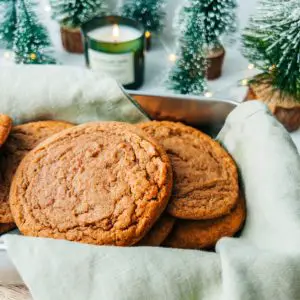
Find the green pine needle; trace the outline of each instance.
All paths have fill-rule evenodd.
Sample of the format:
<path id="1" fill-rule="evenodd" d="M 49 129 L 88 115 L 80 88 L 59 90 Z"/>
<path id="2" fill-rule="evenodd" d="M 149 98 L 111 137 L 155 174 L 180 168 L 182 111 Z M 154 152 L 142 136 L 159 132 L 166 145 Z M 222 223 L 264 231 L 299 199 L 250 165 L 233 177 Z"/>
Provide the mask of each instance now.
<path id="1" fill-rule="evenodd" d="M 261 0 L 256 15 L 252 16 L 248 25 L 243 34 L 243 54 L 259 69 L 263 72 L 263 76 L 259 77 L 259 80 L 272 85 L 275 89 L 279 89 L 284 97 L 285 94 L 293 97 L 300 102 L 300 9 L 299 0 L 289 0 L 285 1 L 275 0 Z"/>
<path id="2" fill-rule="evenodd" d="M 180 44 L 180 49 L 178 54 L 178 58 L 170 72 L 167 85 L 176 92 L 183 94 L 200 94 L 205 90 L 206 84 L 205 78 L 206 66 L 204 55 L 203 45 L 206 43 L 203 34 L 203 27 L 204 25 L 203 20 L 198 18 L 201 6 L 199 1 L 193 0 L 190 7 L 184 7 L 180 17 L 181 21 L 184 25 L 181 31 Z"/>
<path id="3" fill-rule="evenodd" d="M 17 20 L 16 1 L 14 0 L 0 0 L 0 7 L 2 11 L 2 14 L 0 14 L 0 44 L 1 44 L 7 49 L 12 49 L 13 46 L 14 32 L 16 28 Z"/>
<path id="4" fill-rule="evenodd" d="M 33 9 L 34 5 L 30 0 L 17 0 L 17 19 L 18 21 L 16 29 L 14 33 L 14 39 L 13 50 L 15 54 L 15 59 L 16 63 L 21 64 L 55 64 L 55 59 L 51 55 L 49 48 L 51 45 L 50 39 L 48 33 L 46 29 L 43 25 L 39 23 L 36 15 Z"/>
<path id="5" fill-rule="evenodd" d="M 225 36 L 231 35 L 236 32 L 237 28 L 236 17 L 236 11 L 237 5 L 236 0 L 200 0 L 199 3 L 199 10 L 204 15 L 202 16 L 204 23 L 204 33 L 205 41 L 209 49 L 219 48 L 220 44 L 220 37 Z"/>
<path id="6" fill-rule="evenodd" d="M 95 17 L 105 15 L 107 12 L 107 7 L 106 0 L 50 0 L 51 5 L 53 14 L 52 17 L 63 25 L 68 27 L 73 28 L 81 27 L 84 23 L 89 21 Z"/>
<path id="7" fill-rule="evenodd" d="M 141 23 L 145 28 L 147 30 L 151 32 L 158 32 L 162 29 L 164 25 L 164 21 L 165 13 L 163 9 L 165 4 L 163 0 L 127 0 L 122 8 L 122 15 L 133 19 Z"/>
<path id="8" fill-rule="evenodd" d="M 193 94 L 200 95 L 206 88 L 206 81 L 205 76 L 207 69 L 206 53 L 221 46 L 220 37 L 231 34 L 236 31 L 236 14 L 235 10 L 237 6 L 236 0 L 189 0 L 186 5 L 179 13 L 177 20 L 176 29 L 180 33 L 179 44 L 178 58 L 170 72 L 167 83 L 168 87 L 179 93 L 186 94 Z"/>

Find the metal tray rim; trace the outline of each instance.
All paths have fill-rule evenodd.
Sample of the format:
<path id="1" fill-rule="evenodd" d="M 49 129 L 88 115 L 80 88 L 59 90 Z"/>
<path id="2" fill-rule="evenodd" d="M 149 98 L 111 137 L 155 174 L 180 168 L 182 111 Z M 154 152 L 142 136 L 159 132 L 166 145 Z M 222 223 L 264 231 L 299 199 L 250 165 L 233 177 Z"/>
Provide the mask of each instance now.
<path id="1" fill-rule="evenodd" d="M 172 98 L 180 100 L 181 99 L 190 100 L 205 101 L 218 102 L 222 102 L 229 103 L 237 107 L 240 103 L 238 101 L 226 99 L 224 98 L 215 97 L 211 98 L 199 95 L 200 96 L 194 95 L 187 95 L 168 93 L 158 93 L 148 92 L 137 90 L 125 90 L 129 95 L 138 96 L 152 96 L 157 97 Z"/>

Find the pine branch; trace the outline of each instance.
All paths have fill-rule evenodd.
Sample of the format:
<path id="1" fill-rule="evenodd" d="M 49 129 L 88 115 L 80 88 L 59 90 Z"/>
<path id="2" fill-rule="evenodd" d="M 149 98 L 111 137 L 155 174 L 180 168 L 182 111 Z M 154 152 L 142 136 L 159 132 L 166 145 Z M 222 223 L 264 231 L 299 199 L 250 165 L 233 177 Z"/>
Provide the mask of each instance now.
<path id="1" fill-rule="evenodd" d="M 16 28 L 17 18 L 16 4 L 16 0 L 0 0 L 0 4 L 3 12 L 4 12 L 2 16 L 0 14 L 0 20 L 1 18 L 2 22 L 0 22 L 0 43 L 4 45 L 4 47 L 8 49 L 12 49 L 13 46 L 14 32 Z"/>
<path id="2" fill-rule="evenodd" d="M 203 34 L 203 28 L 204 24 L 202 19 L 199 16 L 199 11 L 201 15 L 200 4 L 199 0 L 192 0 L 189 6 L 183 8 L 181 15 L 181 19 L 184 25 L 184 29 L 181 29 L 180 46 L 178 53 L 178 58 L 175 63 L 169 74 L 169 78 L 167 83 L 168 87 L 182 94 L 194 94 L 199 95 L 205 90 L 206 84 L 205 78 L 206 64 L 204 50 L 205 38 Z"/>
<path id="3" fill-rule="evenodd" d="M 106 0 L 50 0 L 51 7 L 53 12 L 52 17 L 56 20 L 61 24 L 73 28 L 80 27 L 84 23 L 89 21 L 97 16 L 105 15 L 107 12 L 107 7 Z"/>
<path id="4" fill-rule="evenodd" d="M 122 15 L 126 17 L 131 18 L 139 22 L 144 26 L 146 30 L 153 32 L 157 32 L 161 31 L 164 25 L 164 21 L 165 15 L 164 8 L 163 10 L 165 4 L 164 0 L 127 0 L 123 6 L 121 10 L 122 10 Z"/>
<path id="5" fill-rule="evenodd" d="M 236 0 L 200 0 L 199 3 L 199 9 L 203 15 L 202 17 L 204 22 L 204 29 L 205 41 L 209 49 L 213 49 L 219 47 L 220 43 L 220 38 L 225 35 L 229 36 L 231 34 L 235 33 L 237 28 L 236 19 L 236 9 L 237 5 Z"/>
<path id="6" fill-rule="evenodd" d="M 245 56 L 261 70 L 264 72 L 264 76 L 260 77 L 260 79 L 272 85 L 273 87 L 282 91 L 283 95 L 286 94 L 293 97 L 300 102 L 300 8 L 298 0 L 277 1 L 266 0 L 262 0 L 258 9 L 257 14 L 250 19 L 249 25 L 244 32 L 243 37 L 243 52 Z"/>

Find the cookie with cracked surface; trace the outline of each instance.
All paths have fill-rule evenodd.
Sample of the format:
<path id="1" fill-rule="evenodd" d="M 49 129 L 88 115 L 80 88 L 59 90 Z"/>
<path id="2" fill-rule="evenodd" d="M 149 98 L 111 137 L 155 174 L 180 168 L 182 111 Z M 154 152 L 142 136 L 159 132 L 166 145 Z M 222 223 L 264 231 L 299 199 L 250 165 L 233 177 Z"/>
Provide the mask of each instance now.
<path id="1" fill-rule="evenodd" d="M 16 228 L 16 225 L 13 223 L 8 223 L 6 224 L 0 224 L 0 235 L 8 232 Z"/>
<path id="2" fill-rule="evenodd" d="M 138 246 L 157 246 L 161 245 L 171 232 L 175 222 L 175 218 L 169 215 L 165 214 L 163 214 L 153 227 L 151 229 L 137 245 Z"/>
<path id="3" fill-rule="evenodd" d="M 177 220 L 172 232 L 165 241 L 163 245 L 168 247 L 188 249 L 209 249 L 214 247 L 218 240 L 224 237 L 232 237 L 235 233 L 239 231 L 243 224 L 246 216 L 245 202 L 243 198 L 240 198 L 237 205 L 230 214 L 216 219 L 199 221 L 189 220 Z"/>
<path id="4" fill-rule="evenodd" d="M 6 115 L 2 114 L 0 114 L 0 148 L 3 145 L 7 138 L 11 130 L 12 126 L 12 121 L 10 117 Z"/>
<path id="5" fill-rule="evenodd" d="M 75 125 L 61 121 L 38 121 L 16 126 L 13 127 L 9 136 L 6 142 L 3 146 L 0 153 L 0 223 L 8 223 L 13 222 L 13 218 L 11 214 L 8 200 L 11 182 L 15 172 L 19 164 L 25 155 L 42 141 L 51 136 L 67 128 L 73 127 Z"/>
<path id="6" fill-rule="evenodd" d="M 238 183 L 238 175 L 236 166 L 233 160 L 227 152 L 223 149 L 219 143 L 215 141 L 205 134 L 191 127 L 179 123 L 164 121 L 153 121 L 144 123 L 138 124 L 139 127 L 158 141 L 165 149 L 170 158 L 172 164 L 174 177 L 174 186 L 170 202 L 167 209 L 170 214 L 175 217 L 185 219 L 198 220 L 215 218 L 228 214 L 237 203 L 239 190 Z"/>
<path id="7" fill-rule="evenodd" d="M 132 125 L 119 122 L 96 122 L 82 125 L 69 129 L 43 142 L 26 156 L 21 163 L 14 178 L 10 195 L 10 206 L 17 225 L 21 232 L 25 235 L 63 239 L 91 244 L 127 246 L 135 244 L 145 236 L 167 206 L 172 187 L 172 171 L 169 159 L 165 151 L 150 137 L 141 130 Z"/>

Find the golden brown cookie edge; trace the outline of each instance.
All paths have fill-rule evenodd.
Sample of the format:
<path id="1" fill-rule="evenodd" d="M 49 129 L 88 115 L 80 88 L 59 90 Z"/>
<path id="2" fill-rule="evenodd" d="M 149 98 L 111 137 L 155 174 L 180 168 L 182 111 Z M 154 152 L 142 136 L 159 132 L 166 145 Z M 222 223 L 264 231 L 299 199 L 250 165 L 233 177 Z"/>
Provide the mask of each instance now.
<path id="1" fill-rule="evenodd" d="M 231 155 L 216 141 L 206 134 L 197 129 L 179 122 L 165 121 L 149 121 L 137 124 L 137 126 L 143 130 L 148 126 L 153 127 L 153 124 L 155 127 L 168 126 L 166 127 L 173 126 L 177 128 L 181 128 L 193 135 L 205 139 L 205 141 L 212 144 L 216 146 L 215 150 L 217 149 L 221 154 L 227 165 L 231 165 L 231 175 L 233 179 L 232 185 L 234 193 L 233 199 L 228 206 L 224 206 L 223 210 L 216 211 L 208 215 L 204 215 L 193 211 L 188 212 L 182 208 L 182 205 L 173 200 L 171 195 L 170 201 L 168 205 L 167 210 L 169 214 L 176 218 L 182 219 L 193 220 L 203 220 L 222 217 L 230 213 L 231 210 L 237 205 L 239 196 L 238 173 L 236 164 Z M 227 166 L 226 168 L 227 172 L 229 169 Z M 159 141 L 156 142 L 159 143 Z"/>
<path id="2" fill-rule="evenodd" d="M 76 126 L 76 129 L 95 124 L 119 123 L 131 127 L 132 131 L 138 134 L 139 136 L 153 144 L 163 160 L 166 164 L 167 168 L 167 177 L 166 184 L 161 192 L 164 194 L 164 201 L 161 201 L 161 205 L 157 207 L 157 213 L 149 218 L 145 218 L 146 221 L 145 228 L 142 235 L 137 238 L 132 240 L 130 244 L 125 244 L 128 246 L 134 245 L 140 241 L 149 231 L 152 227 L 154 223 L 158 220 L 163 211 L 165 210 L 172 192 L 173 178 L 171 163 L 168 156 L 165 151 L 155 140 L 140 129 L 131 124 L 120 122 L 91 122 Z M 61 137 L 70 133 L 74 130 L 75 127 L 64 130 L 65 131 L 61 133 L 56 134 L 48 138 L 42 142 L 23 159 L 18 168 L 13 180 L 11 187 L 9 198 L 10 207 L 16 223 L 18 228 L 24 235 L 33 236 L 40 236 L 28 228 L 24 227 L 21 221 L 22 215 L 19 209 L 18 198 L 17 193 L 18 179 L 23 177 L 22 173 L 26 168 L 27 161 L 31 159 L 30 155 L 33 155 L 34 151 L 39 151 L 39 149 L 45 148 L 50 144 L 54 142 Z M 100 245 L 87 237 L 84 237 L 80 242 L 84 243 L 95 244 Z M 43 237 L 53 238 L 52 235 L 45 234 L 41 236 Z M 59 233 L 56 238 L 63 238 Z M 119 246 L 126 246 L 124 245 L 119 243 Z"/>
<path id="3" fill-rule="evenodd" d="M 244 198 L 240 197 L 237 205 L 230 214 L 216 219 L 200 221 L 176 220 L 176 223 L 169 237 L 164 241 L 163 245 L 167 247 L 187 249 L 208 249 L 213 248 L 218 241 L 223 237 L 233 237 L 242 227 L 246 218 L 246 207 Z"/>
<path id="4" fill-rule="evenodd" d="M 74 127 L 74 124 L 73 124 L 69 122 L 57 120 L 47 120 L 45 121 L 35 121 L 17 125 L 13 127 L 11 125 L 11 130 L 9 131 L 13 131 L 14 129 L 25 128 L 29 126 L 38 127 L 42 126 L 49 125 L 52 127 L 56 127 L 58 124 L 67 126 L 66 129 L 70 126 Z M 2 202 L 0 205 L 5 205 L 4 209 L 2 209 L 6 212 L 4 214 L 0 214 L 0 224 L 5 224 L 14 222 L 14 219 L 11 213 L 11 211 L 9 203 L 9 194 L 6 202 Z M 56 133 L 52 134 L 55 135 Z M 7 205 L 4 204 L 9 204 Z"/>

